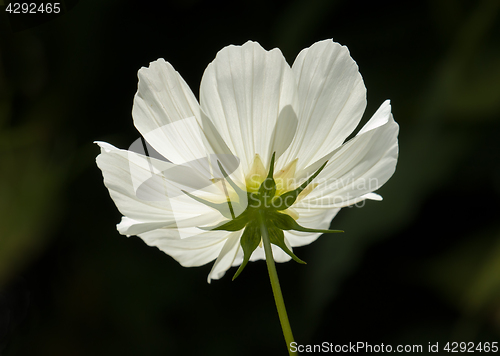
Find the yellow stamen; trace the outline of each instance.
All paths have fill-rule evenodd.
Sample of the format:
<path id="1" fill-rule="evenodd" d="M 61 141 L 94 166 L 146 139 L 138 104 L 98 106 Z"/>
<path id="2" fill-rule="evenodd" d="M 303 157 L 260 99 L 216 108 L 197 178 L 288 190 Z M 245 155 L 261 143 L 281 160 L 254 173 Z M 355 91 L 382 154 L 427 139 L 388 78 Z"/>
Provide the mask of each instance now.
<path id="1" fill-rule="evenodd" d="M 274 176 L 276 184 L 276 195 L 280 195 L 290 190 L 294 189 L 295 183 L 295 179 L 296 167 L 298 159 L 295 159 L 284 167 L 284 168 L 278 171 Z"/>
<path id="2" fill-rule="evenodd" d="M 247 190 L 249 192 L 257 192 L 260 186 L 267 176 L 267 171 L 263 164 L 259 154 L 256 154 L 253 162 L 249 172 L 248 173 L 245 178 Z"/>

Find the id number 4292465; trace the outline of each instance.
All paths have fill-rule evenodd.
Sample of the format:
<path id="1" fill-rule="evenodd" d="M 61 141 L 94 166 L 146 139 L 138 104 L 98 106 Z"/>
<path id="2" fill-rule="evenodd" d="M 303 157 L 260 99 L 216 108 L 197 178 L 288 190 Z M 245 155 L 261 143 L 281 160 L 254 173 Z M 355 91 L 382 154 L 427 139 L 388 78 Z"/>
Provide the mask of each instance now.
<path id="1" fill-rule="evenodd" d="M 498 352 L 499 348 L 498 346 L 498 342 L 485 342 L 481 343 L 481 342 L 477 343 L 471 342 L 447 342 L 443 349 L 444 351 L 449 352 Z"/>
<path id="2" fill-rule="evenodd" d="M 11 14 L 28 14 L 26 13 L 35 14 L 40 14 L 44 13 L 48 14 L 53 13 L 60 13 L 61 10 L 60 3 L 52 3 L 48 2 L 46 3 L 42 3 L 38 4 L 34 3 L 9 3 L 5 9 L 5 11 Z"/>

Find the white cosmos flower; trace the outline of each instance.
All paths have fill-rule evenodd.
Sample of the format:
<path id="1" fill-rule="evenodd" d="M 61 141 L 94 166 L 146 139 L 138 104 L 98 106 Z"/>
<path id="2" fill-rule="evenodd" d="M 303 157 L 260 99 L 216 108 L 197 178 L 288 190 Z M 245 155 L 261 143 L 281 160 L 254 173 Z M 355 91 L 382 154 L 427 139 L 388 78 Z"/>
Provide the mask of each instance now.
<path id="1" fill-rule="evenodd" d="M 290 191 L 328 161 L 327 165 L 290 208 L 284 211 L 301 225 L 315 229 L 328 229 L 331 221 L 340 209 L 366 199 L 382 200 L 374 192 L 394 174 L 398 153 L 398 126 L 393 118 L 389 101 L 385 101 L 371 118 L 351 140 L 344 142 L 358 125 L 366 106 L 366 90 L 357 66 L 347 48 L 329 40 L 323 40 L 301 51 L 290 68 L 279 49 L 266 51 L 258 43 L 250 41 L 241 46 L 230 46 L 223 48 L 205 70 L 200 86 L 199 103 L 185 82 L 169 63 L 161 59 L 138 71 L 139 82 L 132 112 L 135 126 L 151 147 L 168 161 L 120 149 L 100 141 L 101 153 L 96 159 L 104 177 L 104 182 L 123 217 L 118 229 L 124 236 L 137 235 L 149 245 L 156 246 L 186 267 L 204 265 L 216 259 L 207 281 L 221 278 L 230 267 L 240 265 L 244 259 L 240 242 L 243 231 L 206 231 L 198 228 L 228 221 L 219 211 L 197 201 L 194 196 L 216 203 L 227 202 L 227 197 L 245 207 L 245 203 L 224 180 L 211 157 L 216 156 L 229 170 L 233 182 L 244 190 L 255 191 L 267 175 L 273 153 L 276 158 L 274 175 L 280 192 Z M 291 248 L 311 243 L 322 234 L 288 230 L 284 232 L 286 246 Z M 290 260 L 290 256 L 277 246 L 272 244 L 274 260 L 281 263 Z M 251 254 L 251 261 L 265 259 L 264 250 L 260 245 Z"/>

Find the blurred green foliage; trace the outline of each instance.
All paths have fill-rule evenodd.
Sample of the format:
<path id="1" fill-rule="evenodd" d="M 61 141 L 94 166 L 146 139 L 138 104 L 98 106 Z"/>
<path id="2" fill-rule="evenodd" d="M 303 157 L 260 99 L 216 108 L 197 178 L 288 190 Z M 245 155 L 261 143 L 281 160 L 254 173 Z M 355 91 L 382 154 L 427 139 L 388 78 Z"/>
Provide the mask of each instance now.
<path id="1" fill-rule="evenodd" d="M 394 116 L 400 125 L 400 160 L 394 177 L 380 190 L 384 202 L 368 202 L 363 209 L 343 209 L 332 223 L 332 228 L 346 230 L 345 235 L 324 235 L 317 242 L 294 251 L 309 264 L 305 266 L 289 263 L 277 267 L 296 340 L 301 343 L 331 342 L 337 344 L 361 341 L 376 344 L 423 344 L 452 341 L 495 341 L 500 339 L 500 207 L 500 40 L 499 1 L 432 0 L 405 4 L 365 1 L 257 1 L 243 5 L 199 1 L 129 2 L 86 0 L 52 22 L 14 33 L 5 21 L 0 24 L 0 347 L 7 355 L 220 355 L 281 354 L 284 346 L 264 263 L 250 263 L 244 276 L 232 283 L 228 276 L 207 286 L 205 279 L 211 266 L 190 269 L 182 268 L 168 256 L 134 238 L 121 237 L 114 228 L 120 217 L 104 186 L 94 161 L 99 149 L 91 142 L 102 139 L 124 149 L 139 136 L 133 127 L 130 111 L 137 83 L 136 70 L 161 56 L 173 64 L 196 93 L 204 69 L 223 46 L 257 39 L 265 48 L 279 47 L 291 64 L 297 53 L 319 39 L 331 38 L 349 47 L 368 87 L 368 107 L 363 123 L 387 97 L 392 100 Z"/>

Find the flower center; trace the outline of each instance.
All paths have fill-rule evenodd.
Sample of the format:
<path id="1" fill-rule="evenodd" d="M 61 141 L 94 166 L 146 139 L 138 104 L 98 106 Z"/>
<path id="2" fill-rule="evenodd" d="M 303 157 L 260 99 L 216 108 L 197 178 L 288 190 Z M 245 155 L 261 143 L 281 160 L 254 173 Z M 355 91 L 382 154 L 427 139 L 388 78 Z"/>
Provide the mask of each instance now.
<path id="1" fill-rule="evenodd" d="M 311 229 L 300 226 L 289 212 L 291 207 L 303 193 L 307 194 L 306 189 L 312 190 L 315 185 L 309 185 L 323 169 L 327 163 L 323 164 L 315 173 L 300 185 L 294 181 L 296 160 L 287 165 L 275 175 L 274 170 L 275 154 L 273 153 L 267 175 L 259 155 L 256 155 L 250 171 L 245 178 L 246 182 L 246 191 L 240 188 L 228 175 L 220 163 L 219 168 L 224 177 L 221 182 L 226 193 L 227 201 L 222 203 L 216 203 L 210 202 L 184 191 L 185 194 L 196 200 L 217 210 L 225 217 L 230 219 L 215 226 L 199 228 L 205 230 L 214 230 L 237 231 L 244 229 L 241 238 L 241 244 L 244 254 L 244 260 L 233 279 L 243 270 L 253 252 L 259 245 L 261 241 L 260 229 L 257 215 L 260 215 L 269 233 L 270 242 L 278 246 L 298 263 L 303 263 L 287 246 L 284 239 L 284 230 L 291 230 L 316 233 L 325 233 L 342 232 L 338 230 L 327 230 Z M 235 200 L 229 198 L 231 194 L 227 194 L 226 182 L 231 187 L 238 198 Z M 242 202 L 247 202 L 245 207 Z"/>
<path id="2" fill-rule="evenodd" d="M 300 185 L 295 176 L 297 163 L 298 159 L 295 159 L 273 174 L 275 188 L 274 195 L 278 199 L 271 199 L 271 205 L 275 203 L 278 208 L 279 198 L 285 193 L 295 189 L 300 186 Z M 246 189 L 248 193 L 257 193 L 262 185 L 265 181 L 268 175 L 268 171 L 263 164 L 259 154 L 256 154 L 250 169 L 245 177 Z M 299 201 L 311 192 L 318 184 L 314 183 L 309 185 L 303 190 L 299 194 L 296 198 L 295 202 Z M 298 219 L 298 213 L 290 208 L 286 208 L 283 212 L 291 216 L 296 220 Z M 252 200 L 256 203 L 256 197 L 252 195 Z M 268 185 L 272 184 L 269 179 Z M 248 204 L 253 204 L 250 200 Z"/>

